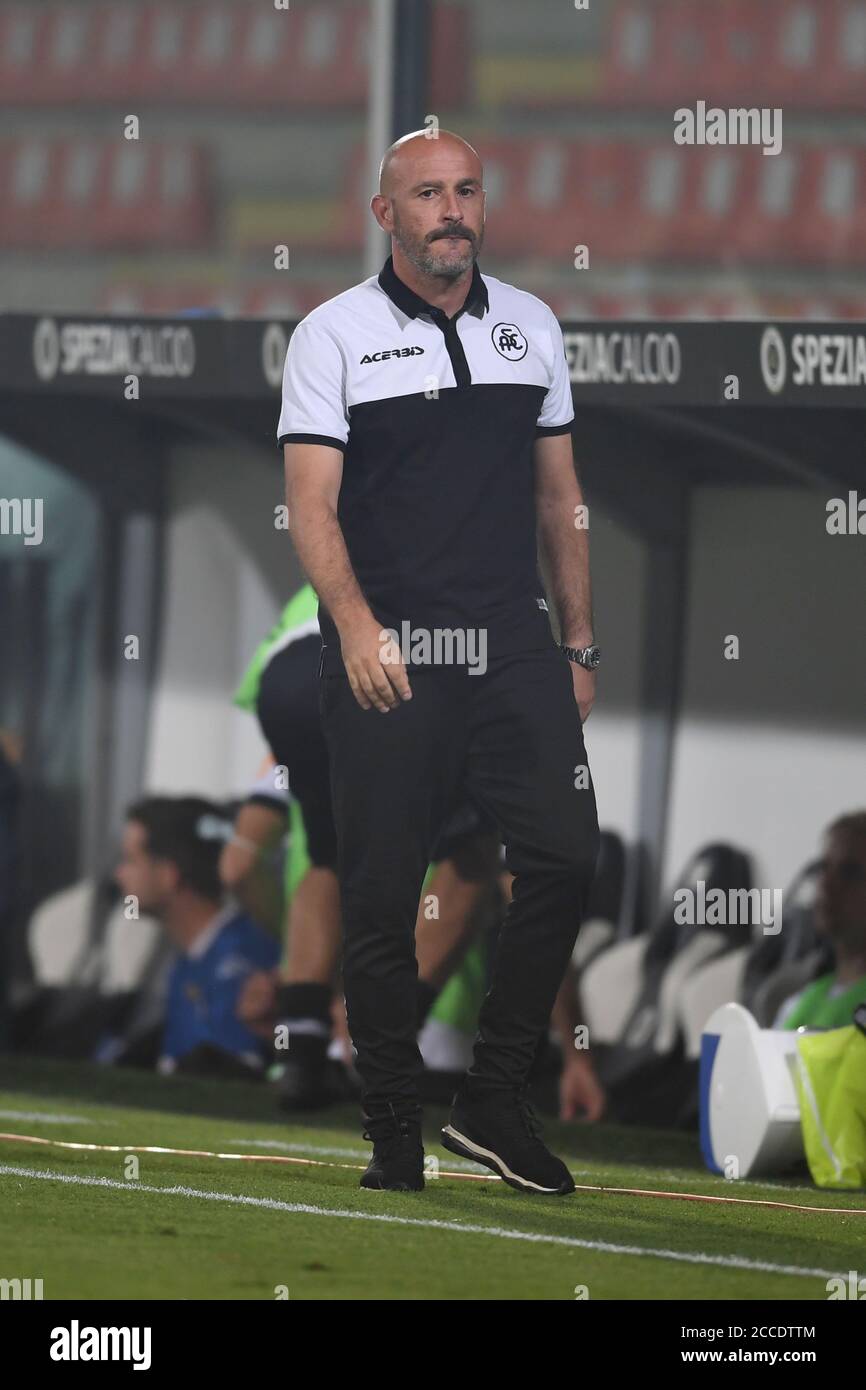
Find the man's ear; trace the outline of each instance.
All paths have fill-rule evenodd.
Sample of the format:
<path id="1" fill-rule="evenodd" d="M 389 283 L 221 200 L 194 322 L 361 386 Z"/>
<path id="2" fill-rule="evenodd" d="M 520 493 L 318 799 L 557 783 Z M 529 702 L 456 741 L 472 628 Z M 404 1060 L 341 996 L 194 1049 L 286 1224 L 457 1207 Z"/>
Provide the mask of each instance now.
<path id="1" fill-rule="evenodd" d="M 377 193 L 372 196 L 370 203 L 370 208 L 380 228 L 389 233 L 392 229 L 392 209 L 391 200 L 383 195 Z"/>

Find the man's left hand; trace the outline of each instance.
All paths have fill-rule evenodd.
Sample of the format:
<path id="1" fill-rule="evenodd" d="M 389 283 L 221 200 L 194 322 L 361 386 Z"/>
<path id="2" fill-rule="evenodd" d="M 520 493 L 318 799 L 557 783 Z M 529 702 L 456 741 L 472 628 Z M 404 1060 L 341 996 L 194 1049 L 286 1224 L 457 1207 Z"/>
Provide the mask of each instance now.
<path id="1" fill-rule="evenodd" d="M 563 1120 L 584 1119 L 591 1124 L 600 1120 L 606 1108 L 607 1098 L 604 1090 L 589 1059 L 575 1057 L 565 1059 L 559 1085 L 559 1118 Z"/>
<path id="2" fill-rule="evenodd" d="M 586 720 L 592 708 L 594 702 L 596 681 L 596 675 L 594 671 L 590 671 L 576 663 L 570 661 L 576 703 L 577 702 L 582 723 Z"/>

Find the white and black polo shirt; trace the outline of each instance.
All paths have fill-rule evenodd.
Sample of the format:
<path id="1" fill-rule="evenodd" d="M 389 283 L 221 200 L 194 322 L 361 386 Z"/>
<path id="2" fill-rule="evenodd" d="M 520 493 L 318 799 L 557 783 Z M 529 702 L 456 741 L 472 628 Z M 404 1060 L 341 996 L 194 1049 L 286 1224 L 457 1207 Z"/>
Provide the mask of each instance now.
<path id="1" fill-rule="evenodd" d="M 535 296 L 481 273 L 476 263 L 465 304 L 452 319 L 422 299 L 397 277 L 390 256 L 381 272 L 319 306 L 297 325 L 289 343 L 284 370 L 277 442 L 322 443 L 345 453 L 337 513 L 355 574 L 374 615 L 387 628 L 485 628 L 488 658 L 539 648 L 553 641 L 538 572 L 532 450 L 537 436 L 569 433 L 574 414 L 562 333 L 552 310 Z M 338 633 L 322 603 L 318 617 L 325 647 L 320 672 L 342 671 Z"/>

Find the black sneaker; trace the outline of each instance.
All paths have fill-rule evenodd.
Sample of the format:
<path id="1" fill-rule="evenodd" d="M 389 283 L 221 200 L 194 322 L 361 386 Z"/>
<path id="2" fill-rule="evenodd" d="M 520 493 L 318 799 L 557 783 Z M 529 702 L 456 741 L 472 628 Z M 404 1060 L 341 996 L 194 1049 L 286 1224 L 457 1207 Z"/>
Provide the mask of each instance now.
<path id="1" fill-rule="evenodd" d="M 540 1138 L 541 1126 L 523 1091 L 497 1091 L 471 1096 L 462 1088 L 454 1095 L 449 1124 L 441 1130 L 442 1144 L 450 1151 L 484 1165 L 500 1175 L 507 1184 L 522 1192 L 555 1195 L 567 1195 L 575 1190 L 575 1184 L 565 1164 L 548 1150 Z"/>
<path id="2" fill-rule="evenodd" d="M 406 1191 L 419 1191 L 424 1189 L 424 1152 L 421 1134 L 420 1116 L 399 1114 L 391 1107 L 391 1113 L 375 1117 L 364 1115 L 365 1125 L 363 1137 L 372 1141 L 374 1146 L 372 1158 L 360 1180 L 360 1187 L 379 1190 Z"/>

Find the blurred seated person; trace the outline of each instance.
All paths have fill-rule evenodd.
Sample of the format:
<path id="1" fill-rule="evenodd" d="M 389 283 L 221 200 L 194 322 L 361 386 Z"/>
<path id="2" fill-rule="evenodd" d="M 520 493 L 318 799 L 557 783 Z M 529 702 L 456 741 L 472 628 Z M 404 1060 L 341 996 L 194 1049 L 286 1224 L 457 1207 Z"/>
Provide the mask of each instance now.
<path id="1" fill-rule="evenodd" d="M 198 797 L 148 797 L 137 802 L 127 810 L 120 861 L 114 876 L 126 899 L 133 898 L 136 913 L 146 913 L 158 920 L 178 953 L 169 975 L 164 1034 L 158 1068 L 161 1072 L 184 1071 L 200 1074 L 234 1076 L 263 1075 L 273 1039 L 269 1027 L 252 1025 L 238 1016 L 238 998 L 246 980 L 255 972 L 274 969 L 279 959 L 279 942 L 224 898 L 218 867 L 223 844 L 231 829 L 218 806 Z"/>
<path id="2" fill-rule="evenodd" d="M 794 1030 L 800 1028 L 831 1029 L 851 1024 L 854 1009 L 866 1000 L 866 810 L 841 816 L 827 830 L 815 901 L 814 920 L 816 932 L 831 942 L 835 968 L 786 1000 L 777 1013 L 774 1027 Z"/>
<path id="3" fill-rule="evenodd" d="M 279 789 L 274 761 L 269 754 L 261 767 L 259 777 L 236 812 L 232 832 L 222 847 L 218 868 L 223 887 L 252 919 L 268 929 L 271 935 L 283 939 L 286 910 L 284 878 L 288 876 L 289 854 L 280 854 L 288 831 L 291 799 L 287 789 Z"/>

